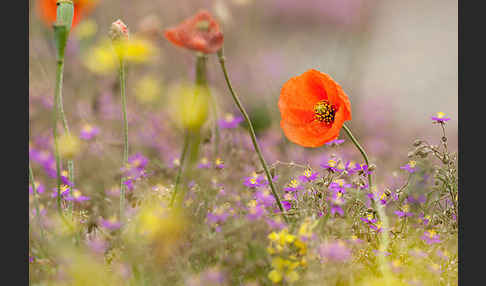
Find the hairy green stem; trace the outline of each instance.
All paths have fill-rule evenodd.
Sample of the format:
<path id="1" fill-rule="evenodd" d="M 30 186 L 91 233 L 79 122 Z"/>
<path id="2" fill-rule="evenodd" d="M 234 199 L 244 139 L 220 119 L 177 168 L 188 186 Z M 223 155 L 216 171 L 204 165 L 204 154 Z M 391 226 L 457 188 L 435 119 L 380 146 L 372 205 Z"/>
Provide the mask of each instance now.
<path id="1" fill-rule="evenodd" d="M 180 166 L 179 166 L 175 184 L 173 193 L 170 202 L 169 206 L 172 207 L 173 204 L 175 199 L 178 192 L 179 187 L 182 175 L 183 168 L 184 166 L 185 158 L 187 151 L 189 143 L 189 135 L 188 131 L 186 131 L 184 136 L 184 140 L 183 147 L 179 160 L 179 162 Z"/>
<path id="2" fill-rule="evenodd" d="M 53 119 L 53 129 L 54 147 L 54 151 L 56 163 L 56 175 L 57 197 L 57 203 L 58 211 L 61 217 L 63 217 L 63 214 L 61 202 L 61 169 L 60 171 L 61 165 L 61 160 L 59 152 L 59 147 L 57 129 L 57 125 L 59 118 L 59 98 L 62 91 L 63 76 L 63 72 L 64 60 L 60 58 L 57 62 L 56 77 L 56 85 L 54 98 Z"/>
<path id="3" fill-rule="evenodd" d="M 223 47 L 218 53 L 219 62 L 225 78 L 227 85 L 235 103 L 242 114 L 244 118 L 248 125 L 249 134 L 251 138 L 254 148 L 257 154 L 265 172 L 267 179 L 274 197 L 285 221 L 288 222 L 284 209 L 281 203 L 275 187 L 267 164 L 263 156 L 257 141 L 253 126 L 248 115 L 246 111 L 242 105 L 240 100 L 233 88 L 230 81 L 225 65 L 225 58 L 223 54 Z"/>
<path id="4" fill-rule="evenodd" d="M 382 231 L 380 232 L 381 240 L 379 244 L 379 252 L 380 270 L 385 277 L 389 275 L 387 259 L 385 255 L 385 252 L 388 247 L 389 241 L 388 228 L 388 220 L 385 212 L 381 203 L 376 203 L 375 200 L 372 200 L 373 204 L 377 211 L 382 222 Z M 347 126 L 343 124 L 343 128 L 346 132 L 349 137 L 356 147 L 360 151 L 369 169 L 370 165 L 368 156 L 363 148 Z M 371 173 L 368 173 L 368 187 L 370 192 L 373 192 L 372 186 L 372 182 Z"/>
<path id="5" fill-rule="evenodd" d="M 129 150 L 128 141 L 128 129 L 127 110 L 126 87 L 126 82 L 125 67 L 124 60 L 120 59 L 119 75 L 120 83 L 120 90 L 122 103 L 123 123 L 123 137 L 124 143 L 123 150 L 123 154 L 122 171 L 126 168 L 128 161 L 128 154 Z M 124 220 L 125 199 L 126 185 L 124 184 L 125 178 L 123 172 L 121 176 L 120 189 L 120 222 Z"/>

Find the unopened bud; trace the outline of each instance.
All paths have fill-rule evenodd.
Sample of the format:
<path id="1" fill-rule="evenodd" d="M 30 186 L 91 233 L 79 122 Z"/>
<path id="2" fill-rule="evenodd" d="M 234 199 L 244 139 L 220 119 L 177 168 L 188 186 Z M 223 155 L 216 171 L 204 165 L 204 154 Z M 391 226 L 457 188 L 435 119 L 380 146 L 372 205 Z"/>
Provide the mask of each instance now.
<path id="1" fill-rule="evenodd" d="M 56 16 L 56 21 L 55 25 L 60 26 L 66 26 L 66 29 L 69 31 L 72 25 L 72 21 L 74 16 L 74 6 L 72 1 L 70 0 L 58 0 L 56 4 L 57 5 Z"/>
<path id="2" fill-rule="evenodd" d="M 416 139 L 413 144 L 414 147 L 416 147 L 420 146 L 423 142 L 421 139 Z"/>
<path id="3" fill-rule="evenodd" d="M 376 165 L 374 164 L 370 164 L 368 170 L 371 172 L 375 170 L 376 169 Z"/>
<path id="4" fill-rule="evenodd" d="M 119 19 L 112 23 L 109 33 L 109 35 L 112 41 L 116 41 L 118 40 L 125 39 L 125 40 L 129 38 L 129 31 L 127 26 Z"/>

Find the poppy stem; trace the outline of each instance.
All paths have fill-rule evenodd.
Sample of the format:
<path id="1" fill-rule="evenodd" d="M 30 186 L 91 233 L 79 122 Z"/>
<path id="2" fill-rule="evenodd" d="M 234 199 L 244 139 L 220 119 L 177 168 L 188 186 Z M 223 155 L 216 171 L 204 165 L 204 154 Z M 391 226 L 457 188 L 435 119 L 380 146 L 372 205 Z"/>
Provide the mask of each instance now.
<path id="1" fill-rule="evenodd" d="M 249 133 L 255 150 L 258 156 L 263 167 L 268 181 L 273 195 L 284 219 L 288 224 L 288 219 L 285 215 L 285 212 L 279 198 L 266 162 L 263 156 L 257 141 L 253 126 L 248 115 L 246 111 L 242 105 L 239 98 L 233 89 L 225 65 L 225 58 L 223 54 L 223 47 L 218 52 L 218 57 L 227 85 L 235 103 L 242 114 L 249 127 Z"/>
<path id="2" fill-rule="evenodd" d="M 189 135 L 188 131 L 186 131 L 184 136 L 184 140 L 183 147 L 179 160 L 179 164 L 180 164 L 178 171 L 174 188 L 174 192 L 173 192 L 169 206 L 170 207 L 172 207 L 176 197 L 179 187 L 180 183 L 186 155 L 189 143 Z"/>
<path id="3" fill-rule="evenodd" d="M 57 61 L 56 78 L 56 85 L 54 98 L 53 119 L 53 128 L 54 148 L 54 152 L 56 163 L 56 174 L 57 196 L 57 204 L 59 215 L 63 218 L 63 214 L 61 200 L 61 169 L 60 171 L 61 165 L 61 160 L 59 152 L 59 147 L 57 129 L 57 124 L 59 117 L 59 98 L 62 91 L 63 73 L 63 68 L 64 62 L 63 57 Z"/>
<path id="4" fill-rule="evenodd" d="M 382 230 L 380 233 L 382 238 L 379 244 L 379 250 L 380 270 L 384 276 L 389 276 L 388 265 L 386 261 L 385 252 L 388 247 L 389 242 L 388 231 L 388 220 L 385 212 L 382 207 L 381 203 L 376 203 L 374 199 L 371 200 L 378 213 L 382 221 Z M 343 128 L 354 144 L 361 153 L 369 169 L 370 166 L 368 156 L 363 148 L 358 141 L 354 136 L 349 128 L 343 123 Z M 368 173 L 368 188 L 371 193 L 373 193 L 372 186 L 372 182 L 371 173 Z"/>
<path id="5" fill-rule="evenodd" d="M 35 184 L 33 172 L 31 167 L 30 160 L 29 163 L 29 178 L 33 192 L 34 203 L 36 210 L 36 212 L 37 222 L 40 229 L 41 239 L 44 240 L 43 225 L 42 227 L 41 221 L 41 217 L 38 200 L 37 196 L 37 192 Z"/>
<path id="6" fill-rule="evenodd" d="M 370 166 L 368 156 L 363 148 L 354 136 L 348 127 L 344 124 L 343 123 L 343 128 L 354 144 L 360 152 L 362 155 L 365 161 L 368 166 L 368 169 Z M 371 192 L 372 186 L 372 181 L 371 174 L 368 174 L 368 187 Z"/>
<path id="7" fill-rule="evenodd" d="M 123 222 L 124 220 L 125 198 L 126 186 L 124 183 L 125 179 L 124 169 L 127 167 L 128 161 L 128 154 L 129 150 L 128 141 L 128 131 L 127 108 L 126 89 L 126 85 L 125 64 L 123 59 L 120 59 L 119 75 L 120 83 L 120 91 L 122 103 L 123 123 L 123 129 L 124 143 L 123 152 L 122 171 L 120 187 L 120 221 Z"/>

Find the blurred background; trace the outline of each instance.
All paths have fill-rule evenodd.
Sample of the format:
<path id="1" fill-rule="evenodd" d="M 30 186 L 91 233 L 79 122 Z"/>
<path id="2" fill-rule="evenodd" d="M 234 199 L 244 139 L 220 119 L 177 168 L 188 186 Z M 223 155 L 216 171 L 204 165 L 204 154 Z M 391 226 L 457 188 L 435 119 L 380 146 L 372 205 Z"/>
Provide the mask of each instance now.
<path id="1" fill-rule="evenodd" d="M 150 61 L 129 67 L 128 78 L 129 114 L 133 120 L 130 131 L 137 132 L 143 128 L 135 122 L 138 117 L 153 114 L 163 115 L 166 111 L 166 96 L 174 82 L 194 79 L 194 53 L 172 46 L 162 35 L 162 29 L 176 25 L 202 8 L 208 10 L 220 21 L 225 37 L 225 51 L 228 69 L 235 88 L 248 109 L 260 135 L 274 138 L 264 148 L 268 154 L 272 144 L 291 144 L 284 138 L 279 126 L 280 117 L 277 106 L 280 89 L 285 81 L 309 69 L 314 68 L 331 75 L 351 98 L 353 117 L 351 127 L 371 153 L 385 157 L 389 155 L 403 162 L 407 160 L 405 148 L 398 155 L 395 151 L 398 146 L 410 146 L 416 137 L 429 139 L 438 144 L 443 131 L 433 124 L 430 118 L 440 111 L 453 119 L 447 123 L 447 134 L 451 148 L 457 148 L 458 98 L 458 2 L 454 0 L 265 0 L 178 0 L 91 0 L 95 4 L 82 18 L 73 31 L 68 47 L 65 71 L 64 98 L 69 120 L 76 130 L 77 122 L 90 122 L 98 125 L 105 124 L 109 118 L 109 107 L 102 107 L 108 102 L 119 103 L 116 72 L 101 74 L 90 69 L 86 62 L 95 47 L 106 38 L 111 23 L 120 18 L 128 25 L 131 34 L 144 36 L 152 42 L 157 49 L 157 53 Z M 29 69 L 31 134 L 48 134 L 55 75 L 55 56 L 51 30 L 42 19 L 38 1 L 30 0 Z M 216 56 L 209 57 L 209 78 L 212 90 L 220 104 L 221 117 L 227 112 L 237 113 L 226 87 Z M 102 130 L 116 145 L 121 131 L 117 122 L 111 127 Z M 181 140 L 179 135 L 158 132 L 163 141 Z M 164 157 L 170 151 L 159 146 L 159 156 Z M 146 78 L 152 79 L 153 85 L 141 83 Z"/>

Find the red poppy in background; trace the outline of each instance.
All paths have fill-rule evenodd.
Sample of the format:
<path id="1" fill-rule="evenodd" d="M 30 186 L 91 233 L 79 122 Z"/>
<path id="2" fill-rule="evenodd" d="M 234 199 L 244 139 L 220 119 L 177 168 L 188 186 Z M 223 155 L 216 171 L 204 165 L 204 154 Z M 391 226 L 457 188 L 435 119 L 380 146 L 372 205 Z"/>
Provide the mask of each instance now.
<path id="1" fill-rule="evenodd" d="M 199 51 L 207 54 L 216 52 L 221 49 L 223 42 L 223 34 L 220 30 L 219 24 L 215 20 L 209 12 L 205 10 L 201 10 L 192 17 L 185 20 L 176 27 L 169 28 L 164 31 L 164 35 L 169 41 L 175 45 L 189 49 Z"/>
<path id="2" fill-rule="evenodd" d="M 299 145 L 306 147 L 318 147 L 337 138 L 344 121 L 351 120 L 351 108 L 349 99 L 342 89 L 340 85 L 333 80 L 330 76 L 313 69 L 312 69 L 299 76 L 291 78 L 282 87 L 278 105 L 281 115 L 281 127 L 289 140 Z"/>
<path id="3" fill-rule="evenodd" d="M 51 27 L 56 20 L 57 14 L 57 0 L 38 0 L 37 8 L 37 12 L 39 16 L 47 26 Z M 74 15 L 73 19 L 72 28 L 76 26 L 78 22 L 94 8 L 97 4 L 99 0 L 74 0 Z"/>

